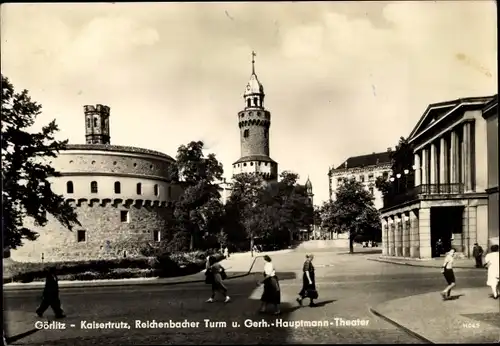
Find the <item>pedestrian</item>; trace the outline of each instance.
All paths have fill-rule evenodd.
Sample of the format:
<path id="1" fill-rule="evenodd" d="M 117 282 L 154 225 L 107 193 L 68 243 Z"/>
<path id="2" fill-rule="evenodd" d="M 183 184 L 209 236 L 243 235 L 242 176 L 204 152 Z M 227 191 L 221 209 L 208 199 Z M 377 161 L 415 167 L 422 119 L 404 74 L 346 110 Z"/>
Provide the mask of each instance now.
<path id="1" fill-rule="evenodd" d="M 219 292 L 223 294 L 225 298 L 225 303 L 229 302 L 230 298 L 227 294 L 227 289 L 224 284 L 223 281 L 226 277 L 225 269 L 221 265 L 220 263 L 216 262 L 216 258 L 211 256 L 209 259 L 210 266 L 208 270 L 209 272 L 212 288 L 212 294 L 210 298 L 205 302 L 211 303 L 215 301 L 215 297 L 217 292 Z"/>
<path id="2" fill-rule="evenodd" d="M 299 298 L 298 296 L 297 301 L 301 306 L 304 298 L 309 298 L 310 302 L 309 306 L 313 307 L 317 305 L 313 301 L 318 298 L 318 293 L 316 289 L 315 282 L 315 271 L 312 262 L 314 258 L 314 254 L 308 254 L 304 263 L 303 268 L 303 283 L 301 291 L 299 293 Z"/>
<path id="3" fill-rule="evenodd" d="M 224 249 L 224 256 L 226 259 L 229 258 L 229 251 L 227 245 Z"/>
<path id="4" fill-rule="evenodd" d="M 487 285 L 491 287 L 494 299 L 498 299 L 500 292 L 499 284 L 500 276 L 500 266 L 499 261 L 500 263 L 499 252 L 499 245 L 492 245 L 490 249 L 492 251 L 485 256 L 485 265 L 488 269 L 487 280 Z"/>
<path id="5" fill-rule="evenodd" d="M 281 293 L 279 283 L 271 258 L 267 254 L 263 257 L 266 262 L 264 266 L 263 280 L 258 284 L 264 284 L 264 289 L 263 293 L 261 297 L 261 305 L 260 312 L 265 312 L 269 303 L 275 306 L 275 310 L 274 314 L 279 316 L 280 312 Z"/>
<path id="6" fill-rule="evenodd" d="M 479 243 L 475 243 L 473 249 L 473 257 L 475 258 L 476 264 L 476 268 L 483 268 L 482 259 L 483 254 L 484 252 L 482 247 L 477 244 Z"/>
<path id="7" fill-rule="evenodd" d="M 58 279 L 56 275 L 54 267 L 50 267 L 47 271 L 46 280 L 41 303 L 36 312 L 39 317 L 43 317 L 44 313 L 50 305 L 55 314 L 56 318 L 64 318 L 65 316 L 61 306 L 59 295 Z"/>
<path id="8" fill-rule="evenodd" d="M 451 291 L 456 285 L 455 278 L 453 270 L 453 264 L 454 260 L 455 250 L 453 247 L 447 254 L 445 258 L 444 263 L 442 268 L 442 272 L 445 278 L 448 285 L 441 293 L 442 296 L 444 300 L 448 299 L 450 297 Z"/>
<path id="9" fill-rule="evenodd" d="M 435 245 L 436 251 L 435 249 L 436 253 L 436 256 L 439 257 L 440 257 L 443 251 L 443 243 L 441 239 L 442 238 L 439 238 Z"/>

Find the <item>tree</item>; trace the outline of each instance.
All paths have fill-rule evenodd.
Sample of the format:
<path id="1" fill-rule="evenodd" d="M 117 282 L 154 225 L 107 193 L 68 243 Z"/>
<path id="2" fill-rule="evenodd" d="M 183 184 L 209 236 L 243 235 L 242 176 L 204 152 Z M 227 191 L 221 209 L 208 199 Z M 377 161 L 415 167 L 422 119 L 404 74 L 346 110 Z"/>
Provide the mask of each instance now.
<path id="1" fill-rule="evenodd" d="M 205 157 L 203 153 L 203 149 L 204 143 L 200 141 L 193 141 L 186 145 L 180 145 L 176 158 L 176 165 L 177 169 L 172 172 L 172 176 L 178 176 L 185 188 L 184 192 L 176 203 L 174 214 L 178 224 L 178 234 L 176 238 L 189 238 L 189 249 L 193 251 L 196 242 L 212 231 L 216 232 L 220 231 L 222 224 L 223 207 L 220 201 L 219 185 L 216 182 L 221 180 L 223 172 L 222 164 L 217 160 L 214 154 L 210 154 Z"/>
<path id="2" fill-rule="evenodd" d="M 3 211 L 2 220 L 3 240 L 5 248 L 14 249 L 23 245 L 23 240 L 33 241 L 37 239 L 38 233 L 28 227 L 25 221 L 27 217 L 33 218 L 36 226 L 45 226 L 48 222 L 46 214 L 50 214 L 63 225 L 70 230 L 76 225 L 80 225 L 74 208 L 60 195 L 55 194 L 52 189 L 48 178 L 61 176 L 50 164 L 50 158 L 56 158 L 60 150 L 65 148 L 67 141 L 58 141 L 54 139 L 54 134 L 59 130 L 54 120 L 42 128 L 40 132 L 29 132 L 29 128 L 35 123 L 36 118 L 41 112 L 42 106 L 31 100 L 27 90 L 16 93 L 13 86 L 8 79 L 2 75 L 2 99 L 1 104 L 2 118 L 1 122 L 2 168 L 2 179 L 3 183 L 2 196 Z"/>
<path id="3" fill-rule="evenodd" d="M 357 235 L 365 235 L 371 238 L 376 238 L 380 230 L 380 220 L 378 210 L 374 207 L 373 196 L 366 190 L 362 184 L 354 179 L 344 180 L 337 190 L 336 195 L 336 200 L 332 202 L 327 202 L 322 209 L 322 214 L 323 226 L 329 230 L 334 230 L 338 233 L 348 232 L 350 253 L 353 253 L 353 242 Z"/>

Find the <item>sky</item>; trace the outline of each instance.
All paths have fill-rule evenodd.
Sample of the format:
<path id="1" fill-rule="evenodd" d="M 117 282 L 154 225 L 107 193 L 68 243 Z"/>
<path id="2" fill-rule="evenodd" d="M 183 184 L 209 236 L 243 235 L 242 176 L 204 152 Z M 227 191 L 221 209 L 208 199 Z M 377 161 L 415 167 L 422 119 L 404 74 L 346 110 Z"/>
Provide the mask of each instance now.
<path id="1" fill-rule="evenodd" d="M 383 151 L 395 146 L 400 136 L 408 136 L 429 104 L 463 97 L 486 96 L 498 93 L 496 2 L 483 1 L 320 2 L 190 3 L 149 3 L 1 4 L 1 69 L 17 90 L 28 89 L 33 99 L 43 105 L 43 112 L 38 118 L 37 127 L 56 119 L 60 129 L 58 139 L 69 139 L 70 143 L 85 143 L 85 136 L 83 105 L 104 104 L 110 107 L 111 143 L 158 150 L 174 157 L 179 146 L 194 140 L 204 140 L 208 153 L 213 152 L 224 165 L 226 178 L 232 177 L 232 163 L 240 157 L 239 132 L 237 115 L 244 107 L 243 93 L 251 73 L 251 51 L 256 51 L 256 72 L 265 89 L 267 110 L 271 111 L 270 156 L 279 163 L 279 171 L 288 170 L 299 174 L 303 184 L 309 175 L 313 185 L 315 205 L 328 199 L 328 171 L 330 166 L 338 166 L 349 157 Z"/>

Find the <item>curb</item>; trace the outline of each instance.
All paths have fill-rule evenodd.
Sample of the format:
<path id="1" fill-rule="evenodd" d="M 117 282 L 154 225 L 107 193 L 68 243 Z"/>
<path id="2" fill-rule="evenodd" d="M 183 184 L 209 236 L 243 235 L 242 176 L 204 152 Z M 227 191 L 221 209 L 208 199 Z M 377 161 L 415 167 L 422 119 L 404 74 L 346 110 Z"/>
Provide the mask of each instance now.
<path id="1" fill-rule="evenodd" d="M 421 335 L 407 328 L 399 323 L 388 317 L 384 315 L 372 308 L 369 308 L 370 312 L 376 316 L 379 317 L 393 325 L 402 330 L 411 336 L 425 343 L 430 344 L 434 344 L 433 342 L 427 339 Z"/>
<path id="2" fill-rule="evenodd" d="M 384 259 L 376 258 L 367 258 L 367 260 L 380 262 L 383 263 L 389 263 L 397 265 L 402 265 L 418 267 L 435 268 L 439 269 L 442 267 L 432 266 L 416 263 L 402 262 L 398 262 Z M 480 268 L 470 267 L 458 266 L 454 265 L 453 268 L 460 269 L 482 269 Z"/>
<path id="3" fill-rule="evenodd" d="M 159 278 L 155 280 L 149 280 L 129 282 L 123 281 L 118 282 L 108 281 L 99 281 L 97 280 L 92 282 L 75 284 L 62 285 L 59 287 L 66 289 L 72 289 L 88 287 L 113 287 L 136 286 L 169 286 L 185 284 L 200 283 L 204 283 L 206 279 L 196 279 L 181 281 L 171 281 L 161 282 Z M 38 290 L 44 287 L 44 282 L 40 281 L 40 285 L 20 286 L 3 286 L 3 291 L 17 291 Z M 249 270 L 245 273 L 232 276 L 228 276 L 226 280 L 241 278 L 250 275 L 257 259 L 264 256 L 259 255 L 254 257 Z"/>
<path id="4" fill-rule="evenodd" d="M 35 333 L 39 331 L 41 329 L 37 329 L 35 328 L 19 334 L 9 337 L 5 337 L 6 344 L 5 345 L 15 342 L 19 340 Z"/>

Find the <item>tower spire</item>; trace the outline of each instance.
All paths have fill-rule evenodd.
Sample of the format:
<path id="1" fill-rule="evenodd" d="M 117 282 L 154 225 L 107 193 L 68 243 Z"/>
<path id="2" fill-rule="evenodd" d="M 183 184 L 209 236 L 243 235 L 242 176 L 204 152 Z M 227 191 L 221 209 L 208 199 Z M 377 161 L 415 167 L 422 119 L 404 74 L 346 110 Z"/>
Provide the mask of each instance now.
<path id="1" fill-rule="evenodd" d="M 256 55 L 255 51 L 252 51 L 252 74 L 255 74 L 255 59 L 254 59 Z"/>

